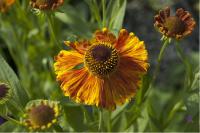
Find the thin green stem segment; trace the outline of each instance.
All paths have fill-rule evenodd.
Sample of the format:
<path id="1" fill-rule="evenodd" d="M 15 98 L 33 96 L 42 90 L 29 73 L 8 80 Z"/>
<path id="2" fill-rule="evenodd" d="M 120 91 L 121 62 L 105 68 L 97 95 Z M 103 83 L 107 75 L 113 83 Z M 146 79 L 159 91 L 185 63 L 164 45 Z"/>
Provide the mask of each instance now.
<path id="1" fill-rule="evenodd" d="M 164 53 L 164 52 L 166 48 L 169 44 L 169 40 L 167 38 L 164 42 L 164 44 L 163 44 L 158 57 L 157 62 L 158 62 L 155 69 L 153 76 L 152 83 L 151 81 L 151 86 L 150 87 L 153 85 L 159 72 L 161 61 L 163 57 Z"/>
<path id="2" fill-rule="evenodd" d="M 185 66 L 186 70 L 187 77 L 190 78 L 186 80 L 189 81 L 189 87 L 191 83 L 192 85 L 192 80 L 193 74 L 192 76 L 192 71 L 190 63 L 188 59 L 185 55 L 183 51 L 180 46 L 179 41 L 176 41 L 175 44 L 176 50 L 179 57 L 181 59 Z"/>
<path id="3" fill-rule="evenodd" d="M 102 11 L 103 15 L 102 13 L 103 16 L 102 27 L 105 27 L 106 25 L 106 4 L 105 0 L 102 0 Z"/>
<path id="4" fill-rule="evenodd" d="M 99 125 L 98 130 L 99 132 L 102 131 L 103 123 L 103 109 L 100 109 L 99 112 Z"/>
<path id="5" fill-rule="evenodd" d="M 52 35 L 53 40 L 57 45 L 60 49 L 61 48 L 59 44 L 59 42 L 56 37 L 54 27 L 55 23 L 54 25 L 54 20 L 52 14 L 47 14 L 48 23 L 51 35 Z"/>

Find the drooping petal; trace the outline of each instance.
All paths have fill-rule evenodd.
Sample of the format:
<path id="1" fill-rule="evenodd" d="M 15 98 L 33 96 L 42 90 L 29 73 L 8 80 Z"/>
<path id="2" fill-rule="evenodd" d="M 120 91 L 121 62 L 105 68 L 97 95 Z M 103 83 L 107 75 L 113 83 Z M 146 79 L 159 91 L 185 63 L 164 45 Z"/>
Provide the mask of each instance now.
<path id="1" fill-rule="evenodd" d="M 57 78 L 59 79 L 63 77 L 64 74 L 65 76 L 65 73 L 79 64 L 83 63 L 83 55 L 82 55 L 75 51 L 70 51 L 62 50 L 55 58 L 56 63 L 55 61 L 54 65 L 55 73 L 57 74 Z"/>
<path id="2" fill-rule="evenodd" d="M 90 105 L 94 105 L 98 106 L 100 102 L 101 89 L 102 85 L 101 86 L 102 81 L 97 77 L 92 75 L 93 74 L 88 74 L 88 77 L 86 78 L 86 82 L 81 86 L 77 94 L 77 100 L 78 100 L 82 103 L 84 103 Z"/>
<path id="3" fill-rule="evenodd" d="M 126 73 L 130 71 L 126 71 L 123 69 L 124 70 L 119 70 L 108 78 L 105 78 L 104 81 L 103 89 L 104 93 L 102 93 L 103 95 L 104 102 L 100 103 L 101 107 L 111 110 L 113 110 L 115 109 L 117 105 L 121 105 L 128 101 L 136 94 L 136 90 L 138 89 L 138 83 L 140 80 L 139 76 L 138 78 L 138 73 L 136 72 L 129 74 L 131 73 Z"/>
<path id="4" fill-rule="evenodd" d="M 110 79 L 103 79 L 96 77 L 92 75 L 91 74 L 88 78 L 88 82 L 83 85 L 78 93 L 78 97 L 82 103 L 84 103 L 90 105 L 96 105 L 98 107 L 105 108 L 109 110 L 114 110 L 116 107 L 115 99 L 113 99 L 112 88 L 110 85 L 113 83 L 108 80 Z"/>
<path id="5" fill-rule="evenodd" d="M 95 40 L 92 41 L 102 42 L 106 42 L 112 44 L 114 44 L 116 40 L 116 38 L 114 34 L 110 32 L 109 32 L 107 28 L 103 28 L 102 30 L 97 30 L 94 35 Z"/>
<path id="6" fill-rule="evenodd" d="M 83 68 L 81 69 L 68 71 L 60 77 L 62 77 L 62 78 L 57 80 L 61 81 L 61 87 L 64 92 L 64 93 L 66 96 L 70 96 L 72 99 L 76 99 L 77 95 L 78 92 L 82 85 L 86 82 L 87 82 L 88 73 L 85 68 Z"/>
<path id="7" fill-rule="evenodd" d="M 81 54 L 84 54 L 87 48 L 91 45 L 89 41 L 85 40 L 80 41 L 78 42 L 79 41 L 72 42 L 68 41 L 64 41 L 64 44 L 70 47 L 74 50 Z"/>
<path id="8" fill-rule="evenodd" d="M 118 47 L 120 55 L 121 55 L 120 60 L 122 62 L 127 62 L 124 64 L 130 64 L 136 68 L 137 68 L 141 71 L 147 71 L 148 66 L 149 66 L 147 62 L 148 58 L 148 54 L 146 49 L 145 46 L 144 42 L 139 40 L 133 33 L 131 33 L 127 35 L 126 39 L 123 39 L 123 41 L 121 41 L 121 47 Z"/>
<path id="9" fill-rule="evenodd" d="M 115 46 L 116 49 L 120 49 L 122 47 L 127 43 L 125 42 L 129 36 L 129 34 L 127 30 L 125 29 L 121 29 L 119 33 L 119 35 L 116 43 Z"/>
<path id="10" fill-rule="evenodd" d="M 104 96 L 101 91 L 102 83 L 102 82 L 99 78 L 88 73 L 88 72 L 84 67 L 83 69 L 70 71 L 68 72 L 66 77 L 62 81 L 61 87 L 64 92 L 65 96 L 68 96 L 78 103 L 83 103 L 89 105 L 94 105 L 99 106 L 101 103 L 102 105 L 102 100 L 105 100 L 101 97 Z"/>
<path id="11" fill-rule="evenodd" d="M 192 17 L 192 16 L 189 12 L 184 10 L 185 9 L 180 8 L 178 10 L 177 8 L 176 15 L 177 16 L 184 22 L 185 22 L 186 27 L 184 33 L 183 31 L 183 35 L 182 34 L 180 38 L 179 36 L 180 39 L 182 36 L 188 36 L 187 35 L 191 34 L 196 24 L 196 23 Z"/>

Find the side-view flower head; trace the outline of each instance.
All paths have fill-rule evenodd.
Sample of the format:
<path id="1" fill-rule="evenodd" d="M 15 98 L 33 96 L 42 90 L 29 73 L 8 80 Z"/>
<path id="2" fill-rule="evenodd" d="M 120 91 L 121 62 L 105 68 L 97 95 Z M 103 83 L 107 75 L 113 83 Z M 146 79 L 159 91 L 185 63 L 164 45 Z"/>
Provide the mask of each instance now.
<path id="1" fill-rule="evenodd" d="M 5 83 L 1 82 L 0 83 L 0 104 L 3 104 L 8 101 L 11 95 L 11 89 L 9 85 Z"/>
<path id="2" fill-rule="evenodd" d="M 56 9 L 64 3 L 64 0 L 30 0 L 30 5 L 34 8 L 36 8 L 42 10 L 55 10 Z"/>
<path id="3" fill-rule="evenodd" d="M 154 25 L 159 31 L 160 32 L 167 37 L 172 38 L 178 39 L 178 40 L 183 38 L 188 35 L 191 34 L 196 24 L 194 20 L 189 12 L 184 10 L 185 9 L 180 8 L 176 10 L 176 14 L 175 16 L 171 16 L 170 13 L 170 9 L 169 7 L 165 8 L 165 9 L 160 11 L 158 15 L 156 15 L 154 19 L 155 19 Z"/>
<path id="4" fill-rule="evenodd" d="M 26 108 L 26 114 L 24 116 L 23 122 L 21 122 L 31 130 L 38 130 L 50 128 L 52 125 L 53 124 L 57 121 L 57 117 L 59 116 L 59 112 L 60 108 L 57 102 L 46 100 L 35 100 L 37 101 L 32 101 L 30 105 L 29 103 Z"/>
<path id="5" fill-rule="evenodd" d="M 0 0 L 0 12 L 6 12 L 11 5 L 16 1 L 14 0 Z"/>
<path id="6" fill-rule="evenodd" d="M 121 29 L 119 33 L 118 38 L 113 34 L 106 28 L 104 28 L 100 31 L 96 31 L 93 38 L 90 40 L 86 40 L 77 42 L 73 42 L 65 41 L 65 44 L 72 48 L 70 51 L 62 50 L 60 52 L 55 58 L 55 65 L 54 63 L 55 72 L 57 75 L 57 80 L 61 83 L 61 87 L 65 95 L 68 96 L 74 100 L 79 103 L 83 103 L 89 105 L 94 105 L 111 110 L 115 110 L 116 105 L 120 105 L 131 99 L 135 95 L 137 90 L 140 86 L 141 76 L 146 73 L 149 65 L 147 62 L 148 58 L 148 55 L 144 42 L 139 40 L 138 37 L 124 29 Z M 75 69 L 75 67 L 82 64 L 84 64 L 82 68 Z"/>

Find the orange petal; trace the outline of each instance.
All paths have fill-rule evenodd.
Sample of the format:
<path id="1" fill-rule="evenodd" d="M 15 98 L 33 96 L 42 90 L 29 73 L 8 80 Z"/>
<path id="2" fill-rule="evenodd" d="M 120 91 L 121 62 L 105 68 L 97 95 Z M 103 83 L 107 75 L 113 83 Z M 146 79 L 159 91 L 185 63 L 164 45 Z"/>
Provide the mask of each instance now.
<path id="1" fill-rule="evenodd" d="M 96 31 L 94 36 L 95 40 L 96 41 L 101 43 L 102 42 L 107 42 L 113 44 L 115 43 L 116 39 L 115 35 L 110 32 L 109 32 L 107 28 L 103 28 L 102 31 L 98 30 Z"/>
<path id="2" fill-rule="evenodd" d="M 100 90 L 102 85 L 102 81 L 98 78 L 97 77 L 90 74 L 87 78 L 85 83 L 81 86 L 78 92 L 75 100 L 78 102 L 79 101 L 88 105 L 94 105 L 98 106 L 100 102 Z"/>
<path id="3" fill-rule="evenodd" d="M 70 98 L 75 99 L 77 98 L 77 94 L 79 90 L 84 84 L 84 83 L 88 81 L 86 80 L 88 75 L 88 73 L 85 68 L 77 70 L 72 70 L 67 72 L 62 75 L 62 76 L 63 77 L 58 80 L 61 81 L 61 87 L 64 92 L 64 93 L 66 96 L 70 96 Z"/>
<path id="4" fill-rule="evenodd" d="M 105 101 L 103 105 L 103 107 L 108 109 L 111 110 L 115 109 L 116 105 L 120 105 L 131 99 L 135 94 L 138 87 L 138 85 L 137 85 L 139 80 L 138 75 L 137 73 L 130 74 L 127 70 L 125 73 L 123 68 L 123 71 L 119 70 L 114 74 L 109 77 L 110 78 L 105 79 L 104 88 L 104 97 Z"/>
<path id="5" fill-rule="evenodd" d="M 129 34 L 127 30 L 125 29 L 121 29 L 119 33 L 119 35 L 117 41 L 115 45 L 116 49 L 118 49 L 118 50 L 122 48 L 120 47 L 123 47 L 126 43 L 126 41 L 129 36 Z"/>
<path id="6" fill-rule="evenodd" d="M 90 45 L 89 41 L 85 40 L 81 40 L 83 41 L 78 41 L 80 42 L 76 41 L 77 42 L 64 41 L 64 44 L 70 47 L 78 52 L 78 53 L 83 54 L 84 54 L 86 50 Z"/>
<path id="7" fill-rule="evenodd" d="M 56 63 L 55 61 L 54 65 L 55 73 L 57 74 L 57 78 L 59 78 L 68 71 L 73 68 L 79 64 L 83 63 L 83 57 L 84 59 L 83 55 L 82 55 L 75 51 L 70 51 L 62 50 L 55 58 Z"/>
<path id="8" fill-rule="evenodd" d="M 79 77 L 77 74 L 75 81 L 74 79 L 73 82 L 75 84 L 70 83 L 70 85 L 66 82 L 65 84 L 67 84 L 66 86 L 71 86 L 71 88 L 66 91 L 69 96 L 77 102 L 83 103 L 89 105 L 95 105 L 99 107 L 105 108 L 110 110 L 114 110 L 116 106 L 115 102 L 113 98 L 112 91 L 110 87 L 106 81 L 106 80 L 102 79 L 99 78 L 90 74 L 88 74 L 85 76 L 84 77 L 81 73 Z M 66 88 L 68 87 L 64 87 Z M 106 85 L 105 83 L 106 82 Z"/>
<path id="9" fill-rule="evenodd" d="M 147 72 L 147 70 L 149 66 L 148 62 L 147 64 L 147 59 L 139 59 L 139 58 L 143 58 L 139 56 L 138 59 L 136 58 L 138 57 L 133 58 L 135 57 L 126 56 L 122 56 L 120 59 L 119 69 L 125 69 L 123 70 L 129 69 L 133 72 L 138 72 L 142 73 Z"/>

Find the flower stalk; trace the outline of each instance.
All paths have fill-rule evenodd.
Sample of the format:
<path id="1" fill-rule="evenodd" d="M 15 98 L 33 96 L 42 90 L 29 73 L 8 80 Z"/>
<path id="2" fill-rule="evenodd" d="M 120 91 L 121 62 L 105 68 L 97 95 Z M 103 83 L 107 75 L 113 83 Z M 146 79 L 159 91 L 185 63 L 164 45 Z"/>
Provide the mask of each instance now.
<path id="1" fill-rule="evenodd" d="M 185 55 L 183 51 L 180 46 L 180 42 L 178 41 L 175 42 L 175 47 L 178 55 L 181 60 L 185 66 L 186 70 L 186 74 L 188 78 L 189 77 L 186 81 L 188 81 L 189 85 L 192 84 L 192 74 L 191 65 L 188 59 Z"/>
<path id="2" fill-rule="evenodd" d="M 150 88 L 151 88 L 155 81 L 159 72 L 162 58 L 163 58 L 164 52 L 168 45 L 170 44 L 171 40 L 172 39 L 168 38 L 166 39 L 162 39 L 164 40 L 163 43 L 163 44 L 160 51 L 158 56 L 157 63 L 155 70 L 153 74 L 153 78 L 151 84 L 150 83 Z"/>
<path id="3" fill-rule="evenodd" d="M 54 41 L 59 48 L 61 48 L 59 44 L 59 40 L 58 42 L 57 38 L 55 34 L 54 25 L 54 19 L 52 14 L 47 14 L 48 23 L 49 27 L 50 33 L 52 36 L 53 41 Z"/>

